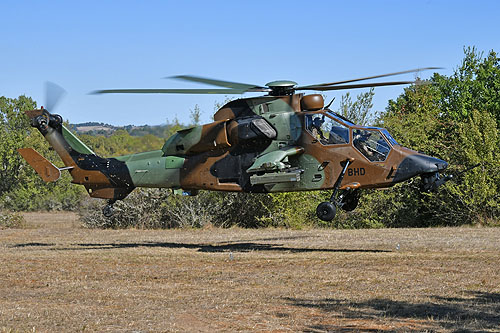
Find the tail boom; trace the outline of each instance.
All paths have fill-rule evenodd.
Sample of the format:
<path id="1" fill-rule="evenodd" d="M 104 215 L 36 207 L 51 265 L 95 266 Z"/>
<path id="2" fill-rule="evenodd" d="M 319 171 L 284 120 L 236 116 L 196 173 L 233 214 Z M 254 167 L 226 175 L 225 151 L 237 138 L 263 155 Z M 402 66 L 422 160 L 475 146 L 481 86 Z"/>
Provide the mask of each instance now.
<path id="1" fill-rule="evenodd" d="M 28 162 L 43 179 L 58 180 L 61 169 L 68 169 L 72 177 L 72 183 L 83 185 L 91 197 L 102 198 L 112 200 L 119 200 L 125 198 L 135 187 L 125 163 L 114 158 L 103 158 L 98 156 L 66 128 L 62 123 L 62 118 L 58 115 L 52 115 L 46 110 L 42 109 L 25 112 L 31 119 L 31 125 L 37 128 L 61 158 L 66 168 L 59 169 L 33 150 L 25 150 L 20 154 L 28 156 Z"/>

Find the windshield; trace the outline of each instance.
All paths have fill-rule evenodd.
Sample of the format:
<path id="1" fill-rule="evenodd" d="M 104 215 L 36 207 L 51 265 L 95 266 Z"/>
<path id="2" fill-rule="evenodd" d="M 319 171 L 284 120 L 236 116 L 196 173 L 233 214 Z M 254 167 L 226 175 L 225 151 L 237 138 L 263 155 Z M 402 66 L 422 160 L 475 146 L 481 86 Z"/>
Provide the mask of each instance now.
<path id="1" fill-rule="evenodd" d="M 392 145 L 399 145 L 399 144 L 390 134 L 385 128 L 378 127 L 372 126 L 366 126 L 368 127 L 364 127 L 368 130 L 379 130 L 385 137 L 390 143 Z"/>
<path id="2" fill-rule="evenodd" d="M 376 162 L 385 161 L 391 149 L 389 143 L 385 140 L 383 135 L 378 130 L 372 129 L 353 129 L 353 144 L 356 149 L 366 157 L 369 161 Z"/>
<path id="3" fill-rule="evenodd" d="M 399 145 L 399 144 L 390 134 L 386 129 L 381 129 L 381 131 L 387 139 L 392 145 Z"/>
<path id="4" fill-rule="evenodd" d="M 355 124 L 346 118 L 341 115 L 330 110 L 326 110 L 327 113 L 331 116 L 337 120 L 339 120 L 349 126 L 355 126 Z"/>

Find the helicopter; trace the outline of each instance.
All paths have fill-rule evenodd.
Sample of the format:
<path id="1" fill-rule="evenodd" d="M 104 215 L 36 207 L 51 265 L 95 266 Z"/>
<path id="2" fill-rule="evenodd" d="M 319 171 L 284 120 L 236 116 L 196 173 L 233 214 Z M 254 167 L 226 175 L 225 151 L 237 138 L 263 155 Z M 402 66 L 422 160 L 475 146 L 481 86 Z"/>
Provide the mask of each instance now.
<path id="1" fill-rule="evenodd" d="M 316 93 L 307 95 L 299 91 L 324 91 L 411 84 L 417 81 L 402 81 L 358 83 L 362 81 L 438 68 L 428 67 L 392 73 L 320 84 L 300 86 L 294 81 L 272 81 L 263 86 L 218 80 L 188 75 L 175 76 L 174 79 L 223 87 L 211 89 L 111 89 L 94 91 L 93 94 L 128 93 L 234 94 L 253 92 L 267 93 L 263 96 L 235 99 L 222 106 L 214 115 L 213 122 L 180 130 L 168 138 L 161 149 L 122 156 L 105 158 L 97 155 L 63 125 L 62 117 L 44 108 L 26 111 L 33 127 L 37 128 L 61 158 L 65 166 L 60 169 L 30 147 L 17 150 L 45 181 L 56 181 L 65 170 L 71 174 L 73 183 L 83 185 L 91 197 L 108 199 L 102 213 L 107 217 L 112 216 L 114 203 L 127 197 L 136 187 L 167 188 L 189 195 L 195 195 L 201 190 L 264 193 L 299 191 L 332 190 L 331 198 L 317 206 L 316 216 L 323 221 L 333 220 L 339 208 L 348 211 L 354 210 L 359 202 L 362 189 L 386 188 L 420 175 L 422 191 L 434 191 L 452 177 L 443 174 L 448 166 L 447 162 L 401 146 L 385 128 L 358 125 L 329 109 L 331 103 L 325 105 L 323 95 Z"/>

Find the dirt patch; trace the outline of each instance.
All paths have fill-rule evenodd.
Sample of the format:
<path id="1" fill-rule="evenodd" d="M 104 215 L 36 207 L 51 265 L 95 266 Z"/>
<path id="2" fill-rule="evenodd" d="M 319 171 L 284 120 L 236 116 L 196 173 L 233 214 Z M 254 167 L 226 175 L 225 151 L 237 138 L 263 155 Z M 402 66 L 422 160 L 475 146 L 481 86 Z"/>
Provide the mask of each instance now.
<path id="1" fill-rule="evenodd" d="M 78 214 L 71 212 L 24 212 L 20 214 L 24 217 L 27 228 L 35 228 L 58 229 L 70 229 L 79 228 L 81 225 Z"/>
<path id="2" fill-rule="evenodd" d="M 152 332 L 163 331 L 304 331 L 308 332 L 349 331 L 448 331 L 465 330 L 500 331 L 500 274 L 497 267 L 500 260 L 500 229 L 464 228 L 366 230 L 316 230 L 296 231 L 269 229 L 265 230 L 223 229 L 183 230 L 88 230 L 79 227 L 76 214 L 24 214 L 27 223 L 33 228 L 0 230 L 0 332 L 33 331 L 39 332 L 80 331 Z"/>

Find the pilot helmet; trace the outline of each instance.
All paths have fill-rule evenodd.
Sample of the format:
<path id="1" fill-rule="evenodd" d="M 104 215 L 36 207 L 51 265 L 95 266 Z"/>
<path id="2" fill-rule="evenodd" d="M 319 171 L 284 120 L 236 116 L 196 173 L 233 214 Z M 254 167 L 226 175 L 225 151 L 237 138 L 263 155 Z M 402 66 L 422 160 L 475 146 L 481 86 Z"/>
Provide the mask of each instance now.
<path id="1" fill-rule="evenodd" d="M 317 117 L 313 119 L 313 126 L 317 128 L 320 128 L 324 121 L 322 121 L 320 117 Z"/>

